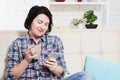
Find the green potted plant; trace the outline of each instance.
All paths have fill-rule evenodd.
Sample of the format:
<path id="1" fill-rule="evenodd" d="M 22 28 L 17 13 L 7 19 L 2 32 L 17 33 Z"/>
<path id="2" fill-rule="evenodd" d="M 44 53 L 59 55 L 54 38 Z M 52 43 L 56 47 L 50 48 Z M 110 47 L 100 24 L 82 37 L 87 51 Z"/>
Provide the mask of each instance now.
<path id="1" fill-rule="evenodd" d="M 86 12 L 85 11 L 83 19 L 80 20 L 83 21 L 84 19 L 86 28 L 90 29 L 93 28 L 91 29 L 96 28 L 97 28 L 98 24 L 93 24 L 93 21 L 94 23 L 97 19 L 97 16 L 95 15 L 93 10 L 90 10 Z"/>

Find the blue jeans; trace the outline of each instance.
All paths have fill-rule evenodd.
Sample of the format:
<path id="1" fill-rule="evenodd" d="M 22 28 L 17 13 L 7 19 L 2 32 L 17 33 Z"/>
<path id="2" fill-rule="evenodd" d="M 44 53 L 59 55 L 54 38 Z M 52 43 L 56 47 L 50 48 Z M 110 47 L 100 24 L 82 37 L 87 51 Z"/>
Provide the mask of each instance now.
<path id="1" fill-rule="evenodd" d="M 76 73 L 64 79 L 65 80 L 95 80 L 93 75 L 91 73 L 85 72 L 80 72 Z"/>

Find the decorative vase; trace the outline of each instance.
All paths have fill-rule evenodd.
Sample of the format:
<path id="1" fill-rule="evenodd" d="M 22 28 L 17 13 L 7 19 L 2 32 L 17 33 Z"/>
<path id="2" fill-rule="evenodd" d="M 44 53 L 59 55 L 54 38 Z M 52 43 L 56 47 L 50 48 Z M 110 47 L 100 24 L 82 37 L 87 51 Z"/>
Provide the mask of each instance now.
<path id="1" fill-rule="evenodd" d="M 82 0 L 77 0 L 78 2 L 82 2 Z"/>
<path id="2" fill-rule="evenodd" d="M 66 0 L 54 0 L 57 2 L 64 2 Z"/>

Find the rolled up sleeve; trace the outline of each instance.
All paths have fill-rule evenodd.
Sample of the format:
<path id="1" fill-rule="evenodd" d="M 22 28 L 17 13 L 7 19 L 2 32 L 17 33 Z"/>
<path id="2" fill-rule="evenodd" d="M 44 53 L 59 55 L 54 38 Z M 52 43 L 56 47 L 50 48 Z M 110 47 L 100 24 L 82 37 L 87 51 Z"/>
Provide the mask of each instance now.
<path id="1" fill-rule="evenodd" d="M 10 45 L 10 49 L 8 55 L 8 62 L 6 72 L 6 79 L 9 80 L 15 80 L 15 78 L 12 74 L 12 68 L 18 65 L 18 48 L 16 42 L 13 42 L 11 46 Z"/>

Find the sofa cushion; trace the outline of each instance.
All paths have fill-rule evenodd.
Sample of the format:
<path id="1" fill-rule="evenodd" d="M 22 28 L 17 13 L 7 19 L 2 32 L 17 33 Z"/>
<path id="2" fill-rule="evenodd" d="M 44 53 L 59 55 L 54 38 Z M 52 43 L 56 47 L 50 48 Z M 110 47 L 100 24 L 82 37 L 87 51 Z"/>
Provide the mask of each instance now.
<path id="1" fill-rule="evenodd" d="M 86 58 L 85 67 L 85 71 L 87 71 L 92 72 L 95 77 L 96 80 L 120 80 L 120 63 L 117 63 L 106 61 L 96 58 L 88 56 Z"/>

